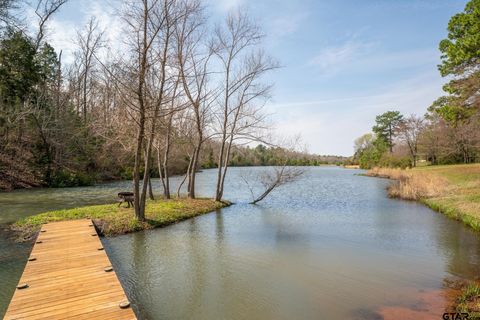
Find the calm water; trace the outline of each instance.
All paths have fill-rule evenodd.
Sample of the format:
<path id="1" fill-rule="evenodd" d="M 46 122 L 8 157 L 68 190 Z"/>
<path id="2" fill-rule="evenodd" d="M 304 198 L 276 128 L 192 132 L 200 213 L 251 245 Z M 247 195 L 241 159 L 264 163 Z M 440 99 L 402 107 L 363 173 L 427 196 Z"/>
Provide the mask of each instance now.
<path id="1" fill-rule="evenodd" d="M 301 181 L 278 190 L 259 205 L 248 205 L 249 193 L 239 176 L 242 171 L 256 176 L 263 168 L 233 168 L 227 178 L 225 198 L 236 202 L 233 206 L 165 228 L 102 240 L 138 316 L 143 319 L 371 319 L 382 318 L 375 312 L 387 306 L 418 306 L 418 293 L 443 288 L 444 280 L 456 277 L 472 279 L 480 272 L 480 237 L 462 225 L 415 203 L 388 199 L 384 191 L 389 181 L 353 175 L 359 171 L 328 167 L 309 169 Z M 128 189 L 129 181 L 93 187 L 57 190 L 24 191 L 0 195 L 0 218 L 4 222 L 48 209 L 77 206 L 81 204 L 110 202 L 117 191 Z M 31 247 L 0 240 L 0 316 L 7 305 Z M 211 196 L 214 190 L 214 171 L 207 170 L 199 174 L 198 195 Z"/>

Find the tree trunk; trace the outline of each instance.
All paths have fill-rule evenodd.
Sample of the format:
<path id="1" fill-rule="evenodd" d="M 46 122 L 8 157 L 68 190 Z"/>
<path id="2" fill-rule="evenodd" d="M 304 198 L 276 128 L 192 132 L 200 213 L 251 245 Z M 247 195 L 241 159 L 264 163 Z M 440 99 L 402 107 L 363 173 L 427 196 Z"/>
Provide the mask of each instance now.
<path id="1" fill-rule="evenodd" d="M 225 149 L 225 145 L 226 133 L 224 133 L 223 137 L 219 156 L 218 167 L 217 181 L 216 188 L 215 201 L 221 201 L 221 199 L 223 195 L 223 190 L 221 190 L 222 186 L 221 184 L 222 180 L 223 172 L 223 160 Z"/>
<path id="2" fill-rule="evenodd" d="M 221 179 L 220 183 L 220 187 L 218 191 L 218 200 L 215 201 L 221 201 L 223 197 L 224 187 L 224 185 L 226 174 L 228 170 L 228 164 L 230 155 L 231 145 L 231 140 L 227 147 L 226 153 L 224 157 L 223 170 Z"/>
<path id="3" fill-rule="evenodd" d="M 160 178 L 162 184 L 164 197 L 165 199 L 169 199 L 169 197 L 166 197 L 167 192 L 169 195 L 169 190 L 167 187 L 166 180 L 164 176 L 164 172 L 160 159 L 161 158 L 160 153 L 160 147 L 158 147 L 157 150 L 157 165 Z"/>
<path id="4" fill-rule="evenodd" d="M 181 188 L 185 182 L 187 178 L 190 174 L 190 169 L 192 165 L 192 161 L 193 159 L 191 158 L 188 165 L 186 174 L 185 174 L 183 179 L 179 185 L 177 189 L 177 198 L 180 198 L 180 194 Z"/>
<path id="5" fill-rule="evenodd" d="M 84 124 L 88 123 L 87 122 L 87 81 L 88 73 L 88 69 L 87 65 L 84 72 L 83 83 L 83 116 Z M 84 62 L 87 63 L 87 61 Z"/>
<path id="6" fill-rule="evenodd" d="M 249 203 L 251 204 L 255 204 L 261 201 L 262 200 L 276 187 L 277 183 L 274 183 L 263 193 L 257 198 L 251 202 Z"/>
<path id="7" fill-rule="evenodd" d="M 173 113 L 169 116 L 169 120 L 167 128 L 165 143 L 165 149 L 163 161 L 163 175 L 162 175 L 164 179 L 163 183 L 164 189 L 164 198 L 166 199 L 170 199 L 171 197 L 170 192 L 169 175 L 168 164 L 169 166 L 168 160 L 169 162 L 170 145 L 171 141 L 170 137 L 171 133 L 171 127 L 172 123 Z"/>
<path id="8" fill-rule="evenodd" d="M 151 179 L 151 175 L 149 175 L 148 178 L 148 188 L 149 196 L 150 200 L 155 200 L 154 198 L 152 184 Z"/>
<path id="9" fill-rule="evenodd" d="M 198 166 L 198 160 L 200 152 L 201 146 L 201 142 L 198 142 L 198 143 L 194 151 L 194 153 L 192 159 L 192 164 L 190 168 L 190 174 L 188 190 L 188 198 L 193 199 L 195 199 L 195 187 L 196 173 Z"/>
<path id="10" fill-rule="evenodd" d="M 146 153 L 145 158 L 145 164 L 143 182 L 140 198 L 141 198 L 141 204 L 143 212 L 144 212 L 145 208 L 146 198 L 147 193 L 148 183 L 147 184 L 149 178 L 151 165 L 151 156 L 153 141 L 155 130 L 155 121 L 152 121 L 149 135 L 149 139 L 147 141 Z M 155 110 L 153 119 L 156 119 L 157 115 L 157 110 Z"/>
<path id="11" fill-rule="evenodd" d="M 141 50 L 139 54 L 138 88 L 137 95 L 139 107 L 139 128 L 137 136 L 137 141 L 135 157 L 134 172 L 134 205 L 136 218 L 140 221 L 145 221 L 145 195 L 146 191 L 145 178 L 145 174 L 144 176 L 142 192 L 140 194 L 140 168 L 145 130 L 145 114 L 146 110 L 145 105 L 144 89 L 146 77 L 148 48 L 147 44 L 148 20 L 148 5 L 146 1 L 143 1 L 143 6 Z M 149 159 L 148 158 L 144 160 L 148 165 Z M 149 169 L 146 165 L 145 172 Z"/>
<path id="12" fill-rule="evenodd" d="M 389 126 L 389 149 L 390 153 L 393 153 L 393 136 L 392 138 L 393 134 L 393 130 L 390 124 Z"/>
<path id="13" fill-rule="evenodd" d="M 164 45 L 163 54 L 163 59 L 161 63 L 161 73 L 162 73 L 160 86 L 159 91 L 159 95 L 155 105 L 152 119 L 150 129 L 146 151 L 145 167 L 144 176 L 144 181 L 147 177 L 149 173 L 151 166 L 151 156 L 153 144 L 153 141 L 155 137 L 156 127 L 156 121 L 158 117 L 159 111 L 163 101 L 166 71 L 166 62 L 168 43 L 168 36 Z M 147 188 L 145 182 L 143 185 L 141 196 L 141 204 L 145 207 L 145 200 Z"/>
<path id="14" fill-rule="evenodd" d="M 145 221 L 144 211 L 140 203 L 141 199 L 140 198 L 140 169 L 141 157 L 143 146 L 144 126 L 145 116 L 144 112 L 140 112 L 139 129 L 137 135 L 136 144 L 137 142 L 136 148 L 134 168 L 133 178 L 134 188 L 134 205 L 135 213 L 137 220 L 141 221 Z"/>
<path id="15" fill-rule="evenodd" d="M 193 156 L 193 160 L 190 172 L 190 176 L 188 192 L 188 197 L 194 200 L 195 196 L 195 187 L 196 173 L 197 171 L 199 158 L 203 141 L 203 135 L 202 120 L 200 116 L 200 106 L 198 100 L 194 105 L 196 124 L 197 128 L 197 133 L 198 137 L 197 144 L 195 148 Z"/>

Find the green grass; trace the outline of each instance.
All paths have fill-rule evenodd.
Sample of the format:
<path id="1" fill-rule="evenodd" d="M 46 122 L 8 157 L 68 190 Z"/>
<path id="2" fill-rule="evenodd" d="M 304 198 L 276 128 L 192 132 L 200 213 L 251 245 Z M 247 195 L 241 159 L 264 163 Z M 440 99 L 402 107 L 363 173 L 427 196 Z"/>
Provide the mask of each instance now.
<path id="1" fill-rule="evenodd" d="M 480 312 L 480 286 L 476 283 L 471 283 L 464 287 L 461 293 L 456 300 L 456 304 L 455 308 L 457 312 L 466 312 L 471 313 L 470 316 L 480 316 L 479 310 Z M 474 319 L 478 319 L 477 317 Z"/>
<path id="2" fill-rule="evenodd" d="M 448 183 L 447 191 L 443 194 L 438 196 L 421 200 L 427 205 L 435 210 L 443 213 L 450 217 L 461 221 L 476 230 L 480 232 L 480 164 L 471 164 L 467 165 L 431 166 L 413 169 L 412 172 L 423 172 L 440 176 L 444 178 Z"/>
<path id="3" fill-rule="evenodd" d="M 443 213 L 449 217 L 456 219 L 471 227 L 475 230 L 480 231 L 480 164 L 461 165 L 422 166 L 409 170 L 405 170 L 385 168 L 375 168 L 369 171 L 366 175 L 379 177 L 384 177 L 400 181 L 396 184 L 392 184 L 389 188 L 389 195 L 403 199 L 416 200 L 420 201 L 434 210 Z"/>
<path id="4" fill-rule="evenodd" d="M 442 213 L 449 217 L 460 221 L 475 230 L 480 232 L 480 164 L 469 164 L 467 165 L 429 166 L 424 166 L 408 170 L 376 169 L 366 174 L 374 176 L 382 176 L 399 180 L 406 177 L 410 184 L 413 188 L 421 186 L 422 181 L 428 180 L 436 182 L 441 182 L 442 187 L 432 194 L 417 199 L 434 210 Z M 472 283 L 462 288 L 455 302 L 455 308 L 457 312 L 469 312 L 469 319 L 480 319 L 480 286 L 476 283 Z M 435 185 L 429 184 L 424 184 L 423 187 L 431 190 L 435 190 Z M 431 175 L 436 179 L 431 179 Z"/>
<path id="5" fill-rule="evenodd" d="M 10 227 L 17 233 L 19 240 L 27 240 L 33 237 L 40 229 L 42 224 L 50 222 L 88 218 L 93 220 L 97 228 L 103 235 L 110 236 L 132 232 L 164 226 L 216 210 L 229 205 L 229 203 L 219 202 L 209 199 L 180 199 L 148 201 L 145 209 L 146 222 L 141 222 L 135 219 L 133 208 L 120 207 L 116 204 L 88 206 L 71 209 L 60 210 L 47 212 L 21 219 Z"/>

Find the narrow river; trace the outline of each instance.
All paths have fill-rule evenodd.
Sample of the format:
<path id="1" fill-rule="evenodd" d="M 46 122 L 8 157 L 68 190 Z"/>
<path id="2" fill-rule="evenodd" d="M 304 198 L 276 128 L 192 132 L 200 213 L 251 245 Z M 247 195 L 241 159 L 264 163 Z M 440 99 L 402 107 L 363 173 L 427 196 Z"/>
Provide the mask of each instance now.
<path id="1" fill-rule="evenodd" d="M 480 270 L 480 237 L 461 224 L 416 203 L 389 199 L 386 195 L 387 180 L 358 176 L 359 171 L 332 167 L 308 168 L 302 180 L 276 191 L 261 204 L 249 205 L 250 193 L 240 177 L 246 173 L 259 175 L 264 168 L 232 168 L 227 178 L 225 198 L 236 203 L 230 207 L 165 228 L 110 238 L 101 239 L 139 318 L 148 319 L 386 319 L 402 312 L 432 312 L 441 314 L 445 302 L 441 291 L 448 280 L 476 278 Z M 130 182 L 124 181 L 83 188 L 36 190 L 0 194 L 0 222 L 4 223 L 42 211 L 112 201 L 119 190 L 129 190 Z M 0 237 L 0 318 L 5 310 L 28 256 L 30 245 L 19 245 Z M 198 195 L 212 196 L 216 171 L 206 169 L 198 176 Z"/>

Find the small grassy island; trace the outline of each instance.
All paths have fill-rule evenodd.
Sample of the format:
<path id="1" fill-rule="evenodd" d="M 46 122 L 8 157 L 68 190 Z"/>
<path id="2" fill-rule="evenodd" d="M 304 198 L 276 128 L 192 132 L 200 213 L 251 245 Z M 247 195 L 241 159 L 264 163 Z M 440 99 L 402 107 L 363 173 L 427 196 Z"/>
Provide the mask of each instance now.
<path id="1" fill-rule="evenodd" d="M 18 234 L 18 241 L 24 241 L 30 239 L 35 236 L 40 229 L 42 224 L 60 221 L 89 218 L 93 220 L 100 233 L 106 236 L 111 236 L 160 227 L 168 225 L 200 215 L 205 214 L 229 205 L 231 203 L 225 202 L 215 201 L 211 199 L 197 199 L 175 198 L 176 199 L 148 201 L 145 210 L 146 218 L 144 222 L 139 221 L 135 218 L 134 209 L 112 204 L 88 206 L 47 212 L 23 218 L 12 225 L 12 229 Z"/>

